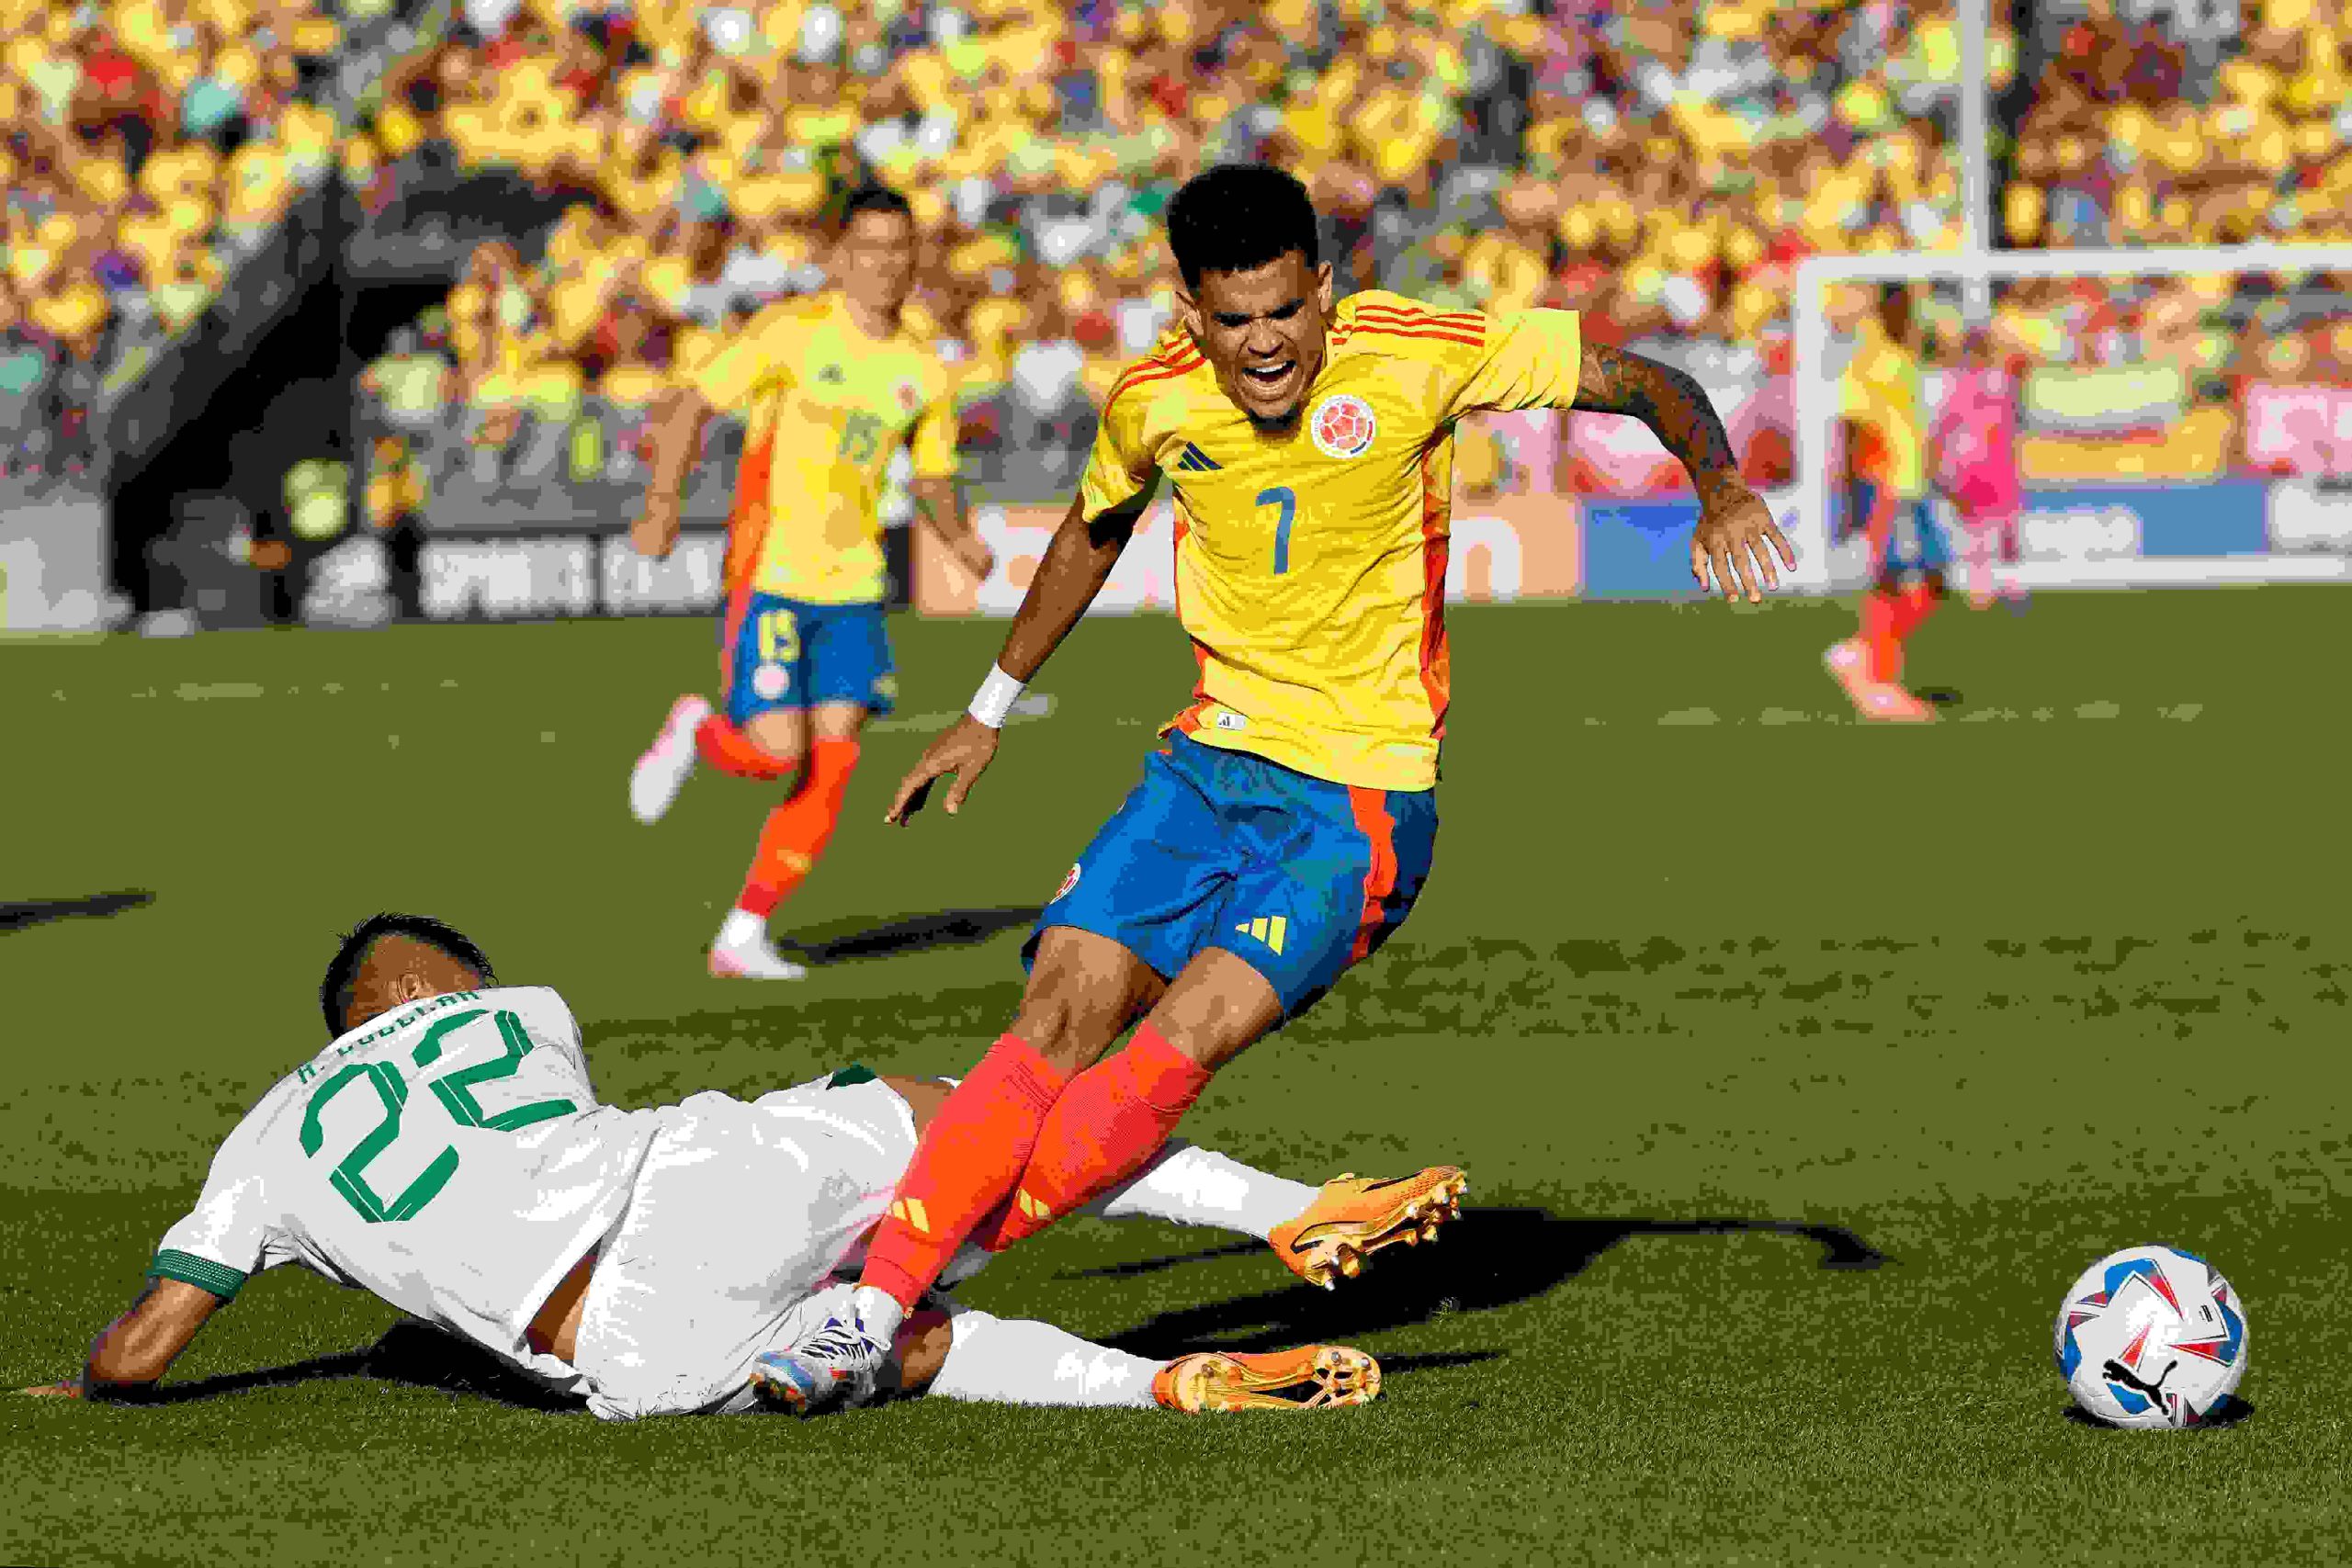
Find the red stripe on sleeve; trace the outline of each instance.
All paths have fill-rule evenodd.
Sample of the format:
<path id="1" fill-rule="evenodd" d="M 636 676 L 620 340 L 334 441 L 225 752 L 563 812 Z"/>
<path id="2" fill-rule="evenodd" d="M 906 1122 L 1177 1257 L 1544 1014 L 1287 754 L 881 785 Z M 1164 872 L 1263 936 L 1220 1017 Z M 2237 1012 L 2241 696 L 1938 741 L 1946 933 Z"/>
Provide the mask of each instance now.
<path id="1" fill-rule="evenodd" d="M 1419 674 L 1432 711 L 1433 737 L 1442 739 L 1450 700 L 1450 646 L 1444 619 L 1446 575 L 1450 550 L 1450 495 L 1442 479 L 1450 481 L 1450 474 L 1438 471 L 1446 443 L 1432 445 L 1422 459 L 1422 529 L 1425 573 L 1419 658 Z"/>

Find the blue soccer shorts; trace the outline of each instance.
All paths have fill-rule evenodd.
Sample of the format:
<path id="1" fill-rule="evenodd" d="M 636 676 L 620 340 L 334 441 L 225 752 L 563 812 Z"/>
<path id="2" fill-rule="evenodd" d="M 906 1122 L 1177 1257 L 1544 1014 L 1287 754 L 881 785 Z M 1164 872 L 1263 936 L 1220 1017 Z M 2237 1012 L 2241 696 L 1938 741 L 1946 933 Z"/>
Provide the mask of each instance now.
<path id="1" fill-rule="evenodd" d="M 1949 571 L 1954 557 L 1948 536 L 1932 502 L 1894 500 L 1883 521 L 1878 516 L 1879 486 L 1865 479 L 1855 485 L 1856 503 L 1869 531 L 1871 578 L 1875 579 Z"/>
<path id="2" fill-rule="evenodd" d="M 739 597 L 721 624 L 724 705 L 727 719 L 739 727 L 757 715 L 780 709 L 805 709 L 828 703 L 854 703 L 880 716 L 895 706 L 896 682 L 883 606 L 877 603 L 819 604 L 752 592 Z"/>
<path id="3" fill-rule="evenodd" d="M 1287 1019 L 1304 1010 L 1401 925 L 1422 890 L 1431 866 L 1437 821 L 1433 791 L 1386 791 L 1319 780 L 1250 754 L 1211 747 L 1178 734 L 1146 761 L 1143 778 L 1080 857 L 1023 949 L 1023 964 L 1032 963 L 1044 931 L 1065 925 L 1109 938 L 1126 947 L 1164 978 L 1173 979 L 1198 953 L 1216 947 L 1239 955 L 1273 986 Z"/>

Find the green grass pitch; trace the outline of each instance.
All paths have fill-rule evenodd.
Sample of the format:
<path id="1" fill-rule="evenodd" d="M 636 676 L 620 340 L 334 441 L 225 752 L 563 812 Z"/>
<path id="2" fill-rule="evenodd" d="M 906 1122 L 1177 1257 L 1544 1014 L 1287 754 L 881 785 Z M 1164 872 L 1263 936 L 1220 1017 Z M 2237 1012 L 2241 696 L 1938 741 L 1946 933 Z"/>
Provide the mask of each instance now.
<path id="1" fill-rule="evenodd" d="M 0 1561 L 435 1564 L 677 1562 L 2065 1562 L 2190 1549 L 2201 1562 L 2324 1562 L 2352 1540 L 2346 1089 L 2346 596 L 2317 589 L 2042 597 L 2023 615 L 1949 608 L 1918 639 L 1914 674 L 1962 694 L 1935 728 L 1859 727 L 1816 664 L 1850 614 L 1833 604 L 1526 606 L 1461 613 L 1437 874 L 1411 923 L 1317 1010 L 1221 1076 L 1186 1126 L 1194 1139 L 1305 1179 L 1460 1159 L 1473 1173 L 1472 1213 L 1437 1247 L 1386 1253 L 1363 1281 L 1329 1296 L 1205 1233 L 1080 1221 L 1058 1228 L 967 1287 L 969 1300 L 1148 1350 L 1340 1337 L 1384 1358 L 1387 1392 L 1371 1409 L 1278 1420 L 992 1409 L 921 1402 L 822 1421 L 680 1419 L 615 1427 L 447 1385 L 453 1363 L 374 1303 L 288 1268 L 256 1280 L 174 1372 L 213 1394 L 139 1411 L 0 1398 Z M 878 825 L 889 784 L 986 664 L 1001 626 L 900 622 L 906 717 L 876 732 L 831 857 L 779 924 L 841 955 L 802 987 L 766 990 L 706 979 L 700 950 L 730 897 L 765 796 L 703 777 L 656 830 L 627 818 L 623 775 L 673 694 L 712 671 L 707 621 L 449 628 L 0 647 L 6 807 L 0 903 L 151 889 L 145 907 L 0 930 L 0 1382 L 65 1375 L 195 1192 L 211 1148 L 256 1094 L 320 1042 L 312 993 L 334 929 L 380 907 L 437 912 L 479 936 L 508 977 L 565 991 L 612 1100 L 655 1104 L 706 1087 L 755 1094 L 858 1057 L 885 1070 L 961 1070 L 1008 1019 L 1020 987 L 1012 915 L 1047 897 L 1190 683 L 1190 659 L 1168 620 L 1088 624 L 1044 677 L 1055 714 L 1018 727 L 963 819 Z M 2123 1435 L 2070 1422 L 2049 1347 L 2058 1295 L 2101 1252 L 2162 1239 L 2209 1253 L 2250 1304 L 2252 1418 L 2220 1431 Z M 903 952 L 858 935 L 959 911 Z"/>

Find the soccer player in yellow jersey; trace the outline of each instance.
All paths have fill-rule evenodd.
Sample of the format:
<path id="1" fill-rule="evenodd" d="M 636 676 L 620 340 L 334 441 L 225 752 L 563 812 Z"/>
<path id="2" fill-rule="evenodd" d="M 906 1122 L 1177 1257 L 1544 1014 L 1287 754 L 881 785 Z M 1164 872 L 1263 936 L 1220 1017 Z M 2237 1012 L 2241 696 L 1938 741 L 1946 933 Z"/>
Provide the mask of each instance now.
<path id="1" fill-rule="evenodd" d="M 1943 592 L 1950 549 L 1930 510 L 1927 426 L 1920 365 L 1913 340 L 1913 312 L 1909 288 L 1897 284 L 1853 319 L 1859 341 L 1839 382 L 1840 411 L 1850 477 L 1848 527 L 1860 527 L 1868 536 L 1871 581 L 1862 600 L 1858 635 L 1830 647 L 1823 659 L 1862 717 L 1881 722 L 1932 721 L 1935 710 L 1901 685 L 1904 643 L 1928 617 Z"/>
<path id="2" fill-rule="evenodd" d="M 657 412 L 651 478 L 633 540 L 642 553 L 665 557 L 678 537 L 680 486 L 714 411 L 736 412 L 747 421 L 726 557 L 719 706 L 696 694 L 682 695 L 630 776 L 630 808 L 641 822 L 660 820 L 701 758 L 735 777 L 786 782 L 787 797 L 768 815 L 749 874 L 709 953 L 714 976 L 798 979 L 805 972 L 775 951 L 766 930 L 771 912 L 808 874 L 833 831 L 868 715 L 889 712 L 896 694 L 885 625 L 886 571 L 878 509 L 892 456 L 910 449 L 917 505 L 967 570 L 985 576 L 992 561 L 962 513 L 956 487 L 955 412 L 944 366 L 899 317 L 913 279 L 916 231 L 908 202 L 893 191 L 869 186 L 850 196 L 833 262 L 838 291 L 775 305 L 755 319 Z"/>
<path id="3" fill-rule="evenodd" d="M 1439 752 L 1451 692 L 1443 601 L 1453 423 L 1472 411 L 1571 407 L 1642 417 L 1692 473 L 1703 508 L 1691 551 L 1695 577 L 1753 601 L 1793 556 L 1767 508 L 1742 482 L 1722 424 L 1695 381 L 1674 369 L 1581 340 L 1576 313 L 1536 310 L 1494 318 L 1372 291 L 1336 305 L 1305 187 L 1272 167 L 1227 165 L 1200 175 L 1170 205 L 1169 237 L 1182 276 L 1181 328 L 1114 385 L 1077 501 L 1053 541 L 972 711 L 933 743 L 903 782 L 888 818 L 902 821 L 934 781 L 953 773 L 952 814 L 992 757 L 1010 702 L 1087 609 L 1158 482 L 1174 487 L 1178 610 L 1199 661 L 1199 683 L 1130 797 L 1078 859 L 1028 943 L 1029 985 L 1014 1024 L 941 1108 L 870 1247 L 853 1312 L 791 1347 L 810 1407 L 868 1376 L 900 1321 L 967 1238 L 994 1251 L 1032 1233 L 1151 1158 L 1218 1066 L 1311 1003 L 1404 920 L 1431 868 Z M 1429 1235 L 1459 1201 L 1464 1173 L 1442 1166 L 1393 1182 L 1342 1179 L 1269 1240 L 1294 1270 L 1327 1285 L 1376 1247 Z M 1103 1054 L 1139 1018 L 1129 1046 Z"/>

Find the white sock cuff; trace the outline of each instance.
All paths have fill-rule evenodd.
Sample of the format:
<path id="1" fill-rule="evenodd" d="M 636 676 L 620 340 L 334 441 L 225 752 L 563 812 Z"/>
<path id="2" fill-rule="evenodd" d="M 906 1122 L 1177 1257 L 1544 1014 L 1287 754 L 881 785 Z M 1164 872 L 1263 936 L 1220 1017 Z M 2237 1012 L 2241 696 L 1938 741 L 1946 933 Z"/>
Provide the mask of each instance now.
<path id="1" fill-rule="evenodd" d="M 1048 1324 L 1029 1320 L 1008 1320 L 951 1303 L 951 1341 L 947 1357 L 927 1392 L 939 1396 L 967 1401 L 1046 1405 L 1109 1407 L 1148 1407 L 1155 1404 L 1150 1386 L 1162 1363 L 1089 1342 Z"/>
<path id="2" fill-rule="evenodd" d="M 1317 1189 L 1250 1168 L 1224 1155 L 1172 1139 L 1166 1148 L 1131 1181 L 1103 1197 L 1095 1211 L 1106 1218 L 1146 1216 L 1234 1230 L 1265 1239 L 1273 1228 L 1301 1214 L 1317 1197 Z"/>

